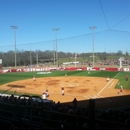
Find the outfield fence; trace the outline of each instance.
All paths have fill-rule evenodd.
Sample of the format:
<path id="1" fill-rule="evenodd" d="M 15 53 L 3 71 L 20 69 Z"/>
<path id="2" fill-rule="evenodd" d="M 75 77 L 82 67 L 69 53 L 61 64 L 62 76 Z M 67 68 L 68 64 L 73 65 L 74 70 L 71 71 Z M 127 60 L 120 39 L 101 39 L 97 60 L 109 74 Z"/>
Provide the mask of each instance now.
<path id="1" fill-rule="evenodd" d="M 42 72 L 43 71 L 47 72 L 56 70 L 63 71 L 65 70 L 70 71 L 68 70 L 73 71 L 81 71 L 79 70 L 84 71 L 122 71 L 129 72 L 130 70 L 130 68 L 107 68 L 109 67 L 105 68 L 101 67 L 102 68 L 96 67 L 63 67 L 65 68 L 61 67 L 58 68 L 54 67 L 49 68 L 51 67 L 46 68 L 42 67 L 44 68 L 23 68 L 19 69 L 21 68 L 17 69 L 12 68 L 10 69 L 0 70 L 0 73 L 4 73 L 15 72 L 33 72 L 37 71 L 38 73 L 38 71 Z"/>

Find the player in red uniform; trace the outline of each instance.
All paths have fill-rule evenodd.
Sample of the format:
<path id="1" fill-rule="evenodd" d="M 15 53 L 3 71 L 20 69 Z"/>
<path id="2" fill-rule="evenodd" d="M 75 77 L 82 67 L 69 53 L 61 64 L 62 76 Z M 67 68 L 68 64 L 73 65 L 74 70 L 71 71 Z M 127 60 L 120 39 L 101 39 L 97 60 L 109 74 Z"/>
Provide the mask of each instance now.
<path id="1" fill-rule="evenodd" d="M 128 75 L 126 75 L 126 81 L 128 81 Z"/>
<path id="2" fill-rule="evenodd" d="M 62 97 L 64 94 L 64 87 L 62 85 L 61 89 L 62 93 Z"/>
<path id="3" fill-rule="evenodd" d="M 47 87 L 46 90 L 46 97 L 49 97 L 49 93 Z"/>

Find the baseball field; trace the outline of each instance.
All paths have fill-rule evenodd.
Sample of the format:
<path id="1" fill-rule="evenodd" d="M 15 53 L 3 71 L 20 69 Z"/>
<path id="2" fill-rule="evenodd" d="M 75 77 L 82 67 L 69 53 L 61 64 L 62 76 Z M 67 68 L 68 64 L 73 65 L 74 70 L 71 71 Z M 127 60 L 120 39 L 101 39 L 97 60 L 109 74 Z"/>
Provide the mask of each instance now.
<path id="1" fill-rule="evenodd" d="M 46 99 L 52 100 L 56 102 L 60 101 L 61 102 L 69 102 L 73 100 L 75 97 L 78 101 L 82 100 L 86 100 L 92 98 L 102 98 L 116 96 L 122 96 L 118 94 L 121 84 L 123 87 L 123 91 L 122 95 L 129 95 L 130 93 L 130 80 L 126 81 L 126 76 L 127 74 L 129 78 L 130 77 L 130 73 L 128 72 L 121 72 L 101 71 L 90 71 L 89 75 L 87 71 L 53 71 L 49 72 L 45 71 L 43 72 L 17 72 L 0 74 L 0 93 L 3 94 L 11 94 L 20 95 L 24 94 L 31 95 L 37 95 L 41 97 L 42 97 L 42 93 L 46 91 L 46 87 L 47 88 L 49 92 L 49 97 Z M 63 96 L 62 97 L 61 91 L 61 87 L 64 86 L 65 95 Z M 106 80 L 107 75 L 108 76 L 110 77 L 110 81 L 108 83 Z M 36 77 L 36 81 L 33 81 L 33 76 L 35 75 Z M 65 77 L 65 73 L 67 73 L 67 77 Z"/>

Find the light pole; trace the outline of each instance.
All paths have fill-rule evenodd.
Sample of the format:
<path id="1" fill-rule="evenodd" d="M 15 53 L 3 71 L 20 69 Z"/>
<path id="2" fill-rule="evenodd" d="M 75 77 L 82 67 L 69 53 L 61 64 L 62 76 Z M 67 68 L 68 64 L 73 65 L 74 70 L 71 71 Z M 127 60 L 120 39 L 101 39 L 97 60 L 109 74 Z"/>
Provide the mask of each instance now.
<path id="1" fill-rule="evenodd" d="M 95 58 L 94 53 L 94 29 L 98 28 L 96 26 L 92 26 L 88 28 L 90 28 L 91 31 L 92 29 L 92 44 L 93 56 L 93 68 L 94 66 L 94 56 Z"/>
<path id="2" fill-rule="evenodd" d="M 55 41 L 54 43 L 54 55 L 53 53 L 54 57 L 54 60 L 53 61 L 55 66 Z"/>
<path id="3" fill-rule="evenodd" d="M 38 67 L 38 53 L 36 53 L 37 65 L 37 69 Z"/>
<path id="4" fill-rule="evenodd" d="M 16 58 L 16 29 L 19 27 L 17 26 L 9 26 L 14 29 L 14 46 L 15 58 L 15 70 L 17 67 L 16 61 L 17 63 Z"/>
<path id="5" fill-rule="evenodd" d="M 56 58 L 57 67 L 58 69 L 58 56 L 57 47 L 58 49 L 57 44 L 57 31 L 61 28 L 55 28 L 51 29 L 55 32 L 55 42 L 56 40 L 54 47 L 54 58 L 55 56 Z M 56 51 L 56 56 L 55 55 L 55 51 Z M 54 59 L 55 61 L 55 58 Z M 55 49 L 56 49 L 56 50 L 55 50 Z"/>
<path id="6" fill-rule="evenodd" d="M 32 67 L 32 61 L 31 50 L 31 43 L 30 46 L 30 71 Z"/>

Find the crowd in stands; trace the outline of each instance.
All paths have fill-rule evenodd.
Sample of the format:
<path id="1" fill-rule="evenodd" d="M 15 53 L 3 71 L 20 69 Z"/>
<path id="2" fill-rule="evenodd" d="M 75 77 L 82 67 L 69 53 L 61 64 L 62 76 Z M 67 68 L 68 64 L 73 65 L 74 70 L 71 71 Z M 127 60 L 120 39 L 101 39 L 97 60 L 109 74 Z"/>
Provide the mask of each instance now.
<path id="1" fill-rule="evenodd" d="M 97 65 L 101 65 L 101 66 L 105 65 L 114 66 L 119 66 L 120 62 L 119 60 L 113 60 L 115 59 L 111 60 L 103 60 L 99 62 L 100 61 L 95 61 L 96 66 Z M 128 59 L 124 59 L 122 62 L 123 66 L 129 66 L 130 64 L 130 60 Z M 79 65 L 86 65 L 90 67 L 92 66 L 92 63 L 91 63 L 87 61 L 85 62 L 80 62 Z"/>
<path id="2" fill-rule="evenodd" d="M 96 109 L 94 105 L 95 99 L 90 99 L 90 102 L 84 107 L 79 106 L 78 107 L 76 98 L 73 100 L 71 104 L 63 103 L 65 104 L 63 104 L 59 102 L 56 103 L 52 101 L 46 100 L 44 100 L 37 96 L 32 96 L 26 95 L 16 96 L 12 95 L 8 96 L 8 95 L 4 96 L 2 94 L 0 97 L 0 118 L 1 130 L 9 129 L 12 130 L 43 130 L 41 129 L 50 130 L 61 130 L 70 129 L 101 130 L 130 130 L 130 106 L 119 108 L 118 108 Z"/>

